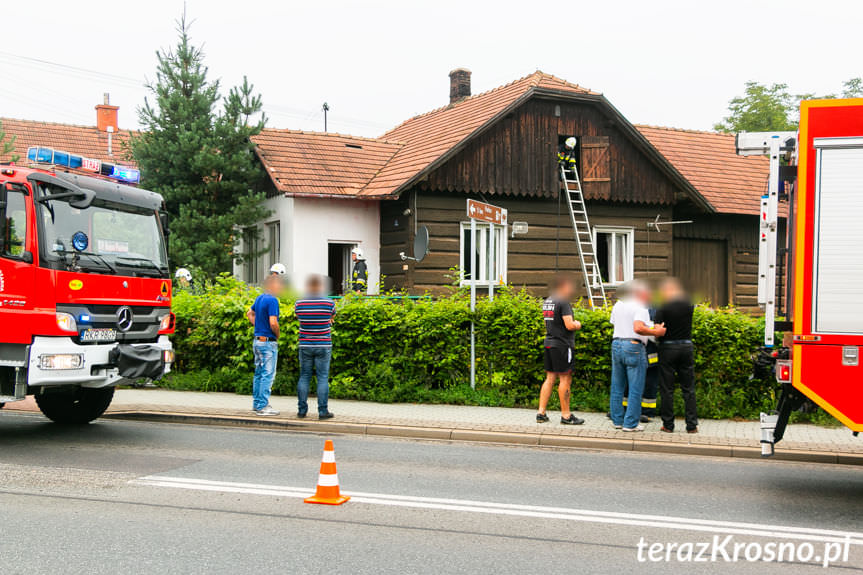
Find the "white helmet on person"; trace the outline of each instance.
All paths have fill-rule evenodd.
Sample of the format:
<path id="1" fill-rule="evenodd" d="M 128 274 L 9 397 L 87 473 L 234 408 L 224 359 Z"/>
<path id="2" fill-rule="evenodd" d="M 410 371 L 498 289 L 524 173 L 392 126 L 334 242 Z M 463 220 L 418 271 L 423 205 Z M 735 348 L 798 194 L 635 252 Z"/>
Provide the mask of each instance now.
<path id="1" fill-rule="evenodd" d="M 364 253 L 361 247 L 357 246 L 350 250 L 352 254 L 356 256 L 357 260 L 365 260 Z"/>
<path id="2" fill-rule="evenodd" d="M 565 140 L 564 144 L 567 149 L 571 150 L 575 149 L 577 142 L 576 138 L 574 137 L 570 137 Z"/>
<path id="3" fill-rule="evenodd" d="M 183 280 L 191 282 L 192 278 L 191 272 L 186 268 L 180 267 L 175 272 L 175 278 L 178 280 Z"/>
<path id="4" fill-rule="evenodd" d="M 280 263 L 274 263 L 270 268 L 270 274 L 282 276 L 287 274 L 287 270 L 284 264 Z"/>

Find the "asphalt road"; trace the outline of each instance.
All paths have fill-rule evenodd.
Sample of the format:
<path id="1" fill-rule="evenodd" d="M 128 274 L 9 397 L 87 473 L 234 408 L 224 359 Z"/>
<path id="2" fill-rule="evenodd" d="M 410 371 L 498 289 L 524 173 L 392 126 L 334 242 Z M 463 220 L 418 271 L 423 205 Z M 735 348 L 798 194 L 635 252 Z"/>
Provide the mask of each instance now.
<path id="1" fill-rule="evenodd" d="M 324 439 L 319 435 L 181 425 L 104 421 L 82 428 L 63 428 L 46 422 L 40 415 L 0 413 L 0 571 L 4 573 L 154 573 L 163 574 L 230 573 L 498 573 L 751 573 L 863 573 L 863 468 L 753 460 L 659 455 L 333 436 L 342 488 L 354 498 L 341 507 L 307 505 L 301 498 L 314 490 Z M 771 547 L 795 554 L 793 563 L 746 562 L 745 555 L 768 557 Z M 828 570 L 821 566 L 825 555 L 836 559 Z M 734 544 L 744 545 L 734 563 Z"/>

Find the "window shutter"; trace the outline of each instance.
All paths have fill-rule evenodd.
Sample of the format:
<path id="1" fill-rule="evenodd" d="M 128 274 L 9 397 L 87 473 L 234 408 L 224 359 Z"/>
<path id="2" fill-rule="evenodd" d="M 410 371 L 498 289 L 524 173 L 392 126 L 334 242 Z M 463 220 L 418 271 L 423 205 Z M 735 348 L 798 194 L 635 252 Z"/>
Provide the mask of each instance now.
<path id="1" fill-rule="evenodd" d="M 581 139 L 581 148 L 582 164 L 581 168 L 583 182 L 610 182 L 610 164 L 609 141 L 608 136 L 583 136 Z"/>

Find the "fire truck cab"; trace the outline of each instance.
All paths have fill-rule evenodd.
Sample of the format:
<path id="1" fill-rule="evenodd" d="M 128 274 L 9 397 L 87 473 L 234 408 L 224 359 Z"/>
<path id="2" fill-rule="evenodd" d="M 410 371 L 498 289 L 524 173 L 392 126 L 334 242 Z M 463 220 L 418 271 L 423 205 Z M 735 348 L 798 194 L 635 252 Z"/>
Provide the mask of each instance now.
<path id="1" fill-rule="evenodd" d="M 66 167 L 86 165 L 88 159 L 40 147 L 27 153 L 30 159 L 51 163 L 48 167 L 0 165 L 0 373 L 0 402 L 19 401 L 32 394 L 44 415 L 58 423 L 86 423 L 100 416 L 111 403 L 115 386 L 124 380 L 158 379 L 170 370 L 174 352 L 168 335 L 173 333 L 174 317 L 170 310 L 171 285 L 160 211 L 164 202 L 160 195 L 116 181 L 138 176 L 133 169 L 110 166 L 114 180 L 84 175 Z"/>

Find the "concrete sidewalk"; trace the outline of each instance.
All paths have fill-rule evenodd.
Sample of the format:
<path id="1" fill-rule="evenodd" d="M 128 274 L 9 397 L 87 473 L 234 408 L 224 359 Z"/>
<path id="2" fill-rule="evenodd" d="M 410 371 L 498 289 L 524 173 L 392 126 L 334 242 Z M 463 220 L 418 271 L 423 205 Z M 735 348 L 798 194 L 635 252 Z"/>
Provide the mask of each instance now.
<path id="1" fill-rule="evenodd" d="M 313 397 L 311 403 L 312 411 L 306 419 L 296 418 L 296 397 L 273 396 L 272 405 L 283 413 L 277 417 L 259 417 L 251 411 L 251 397 L 229 393 L 209 393 L 155 389 L 120 389 L 116 394 L 109 410 L 109 417 L 267 427 L 326 433 L 352 433 L 433 439 L 482 441 L 537 445 L 699 454 L 732 457 L 760 457 L 760 431 L 758 421 L 701 420 L 698 434 L 686 434 L 682 420 L 677 423 L 675 434 L 661 433 L 659 419 L 654 419 L 643 433 L 624 433 L 613 428 L 603 413 L 577 413 L 587 421 L 581 426 L 562 426 L 558 412 L 548 412 L 552 422 L 541 424 L 535 422 L 536 411 L 530 409 L 444 405 L 387 404 L 362 401 L 330 400 L 330 408 L 337 416 L 329 421 L 317 421 Z M 789 425 L 784 440 L 776 448 L 776 458 L 831 463 L 863 464 L 863 438 L 855 438 L 846 427 L 829 428 L 806 424 Z M 31 398 L 24 402 L 8 404 L 7 409 L 35 409 Z"/>
<path id="2" fill-rule="evenodd" d="M 602 413 L 577 413 L 587 421 L 583 426 L 560 426 L 558 412 L 549 412 L 551 423 L 535 424 L 535 411 L 530 409 L 416 404 L 384 404 L 362 401 L 330 400 L 330 408 L 337 417 L 320 423 L 317 419 L 313 397 L 310 416 L 303 420 L 296 418 L 296 397 L 272 396 L 271 404 L 283 413 L 277 417 L 260 417 L 251 412 L 251 397 L 227 393 L 186 392 L 157 389 L 122 389 L 117 391 L 108 417 L 120 418 L 252 426 L 329 433 L 351 433 L 448 440 L 466 440 L 567 447 L 578 447 L 695 454 L 738 457 L 760 457 L 759 422 L 723 420 L 701 420 L 699 434 L 686 434 L 681 420 L 673 434 L 661 433 L 659 419 L 647 424 L 644 433 L 625 433 L 613 429 L 611 422 Z M 863 438 L 855 438 L 846 427 L 829 428 L 806 424 L 789 425 L 784 441 L 777 446 L 775 458 L 830 463 L 863 464 Z M 35 410 L 30 397 L 28 401 L 9 404 L 6 409 Z"/>

